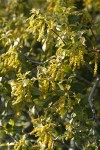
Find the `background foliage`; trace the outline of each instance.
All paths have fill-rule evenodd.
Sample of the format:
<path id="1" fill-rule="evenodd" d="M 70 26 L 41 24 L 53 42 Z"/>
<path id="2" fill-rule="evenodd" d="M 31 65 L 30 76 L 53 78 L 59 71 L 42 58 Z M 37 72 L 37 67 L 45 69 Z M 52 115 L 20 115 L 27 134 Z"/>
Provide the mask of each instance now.
<path id="1" fill-rule="evenodd" d="M 100 53 L 100 4 L 99 0 L 43 0 L 0 0 L 0 150 L 29 150 L 62 150 L 71 148 L 77 150 L 98 150 L 100 147 L 100 132 L 99 128 L 100 124 L 100 95 L 99 91 L 100 69 Z"/>

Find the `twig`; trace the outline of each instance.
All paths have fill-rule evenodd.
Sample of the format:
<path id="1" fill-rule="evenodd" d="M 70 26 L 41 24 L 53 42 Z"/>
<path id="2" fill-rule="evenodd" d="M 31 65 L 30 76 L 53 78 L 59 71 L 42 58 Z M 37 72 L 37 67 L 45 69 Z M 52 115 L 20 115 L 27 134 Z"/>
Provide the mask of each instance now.
<path id="1" fill-rule="evenodd" d="M 62 39 L 60 35 L 52 29 L 50 30 L 57 35 L 61 40 L 64 44 L 65 45 L 67 46 L 66 42 Z"/>
<path id="2" fill-rule="evenodd" d="M 39 65 L 43 65 L 47 63 L 51 60 L 55 58 L 55 56 L 53 56 L 45 61 L 43 62 L 35 61 L 31 59 L 27 56 L 25 54 L 26 59 L 35 64 Z"/>
<path id="3" fill-rule="evenodd" d="M 75 150 L 75 142 L 73 137 L 70 141 L 70 146 L 69 150 Z"/>
<path id="4" fill-rule="evenodd" d="M 84 78 L 82 77 L 76 76 L 76 80 L 77 79 L 80 81 L 82 81 L 89 85 L 91 85 L 91 82 L 90 82 Z"/>
<path id="5" fill-rule="evenodd" d="M 93 96 L 97 87 L 99 83 L 100 79 L 99 77 L 97 77 L 95 82 L 90 93 L 88 98 L 89 104 L 93 113 L 94 113 L 93 105 L 92 101 L 93 103 Z"/>
<path id="6" fill-rule="evenodd" d="M 80 76 L 78 76 L 75 74 L 72 75 L 68 78 L 75 78 L 80 81 L 82 81 L 87 84 L 90 85 L 91 85 L 91 82 L 90 82 L 86 79 Z"/>
<path id="7" fill-rule="evenodd" d="M 98 125 L 96 119 L 96 113 L 93 102 L 94 98 L 93 97 L 97 87 L 98 87 L 98 85 L 100 81 L 100 77 L 97 77 L 95 82 L 89 95 L 88 100 L 90 106 L 93 116 L 93 120 L 96 125 Z M 93 126 L 92 129 L 93 129 L 93 133 L 95 142 L 97 145 L 98 146 L 97 138 L 95 126 Z"/>
<path id="8" fill-rule="evenodd" d="M 95 42 L 97 40 L 92 27 L 90 28 L 91 30 L 91 32 L 94 38 L 95 38 Z"/>

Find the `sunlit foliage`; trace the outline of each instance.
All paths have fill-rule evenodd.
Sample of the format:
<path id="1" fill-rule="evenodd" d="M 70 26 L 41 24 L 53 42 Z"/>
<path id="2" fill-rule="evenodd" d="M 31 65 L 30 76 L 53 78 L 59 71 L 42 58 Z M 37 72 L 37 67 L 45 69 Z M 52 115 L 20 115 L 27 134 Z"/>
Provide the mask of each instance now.
<path id="1" fill-rule="evenodd" d="M 62 150 L 71 148 L 74 150 L 98 150 L 100 147 L 100 133 L 99 129 L 100 123 L 100 101 L 99 84 L 96 83 L 100 80 L 100 28 L 100 4 L 99 0 L 23 0 L 0 0 L 0 150 L 7 150 Z"/>

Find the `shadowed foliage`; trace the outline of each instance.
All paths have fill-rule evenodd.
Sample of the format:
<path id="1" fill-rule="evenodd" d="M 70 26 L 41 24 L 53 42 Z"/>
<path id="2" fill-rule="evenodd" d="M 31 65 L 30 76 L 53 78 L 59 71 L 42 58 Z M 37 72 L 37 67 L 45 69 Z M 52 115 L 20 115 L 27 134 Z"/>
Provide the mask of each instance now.
<path id="1" fill-rule="evenodd" d="M 72 148 L 72 150 L 98 150 L 100 147 L 100 100 L 100 23 L 100 0 L 22 0 L 0 0 L 0 150 L 68 150 Z"/>

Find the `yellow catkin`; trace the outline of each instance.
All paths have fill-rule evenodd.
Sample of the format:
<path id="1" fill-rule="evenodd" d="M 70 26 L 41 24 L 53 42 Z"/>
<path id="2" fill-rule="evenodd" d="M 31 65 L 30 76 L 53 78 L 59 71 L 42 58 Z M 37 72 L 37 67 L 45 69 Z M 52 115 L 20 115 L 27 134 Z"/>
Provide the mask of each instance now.
<path id="1" fill-rule="evenodd" d="M 46 145 L 48 141 L 48 134 L 46 133 L 44 137 L 43 143 L 45 144 L 43 145 Z"/>
<path id="2" fill-rule="evenodd" d="M 37 40 L 40 41 L 41 41 L 42 38 L 44 34 L 45 26 L 46 25 L 42 25 L 41 30 L 40 28 L 39 36 Z"/>
<path id="3" fill-rule="evenodd" d="M 94 71 L 94 76 L 96 76 L 97 72 L 98 66 L 97 62 L 95 62 Z"/>
<path id="4" fill-rule="evenodd" d="M 52 147 L 52 145 L 53 141 L 51 135 L 48 142 L 48 149 L 51 149 Z"/>

